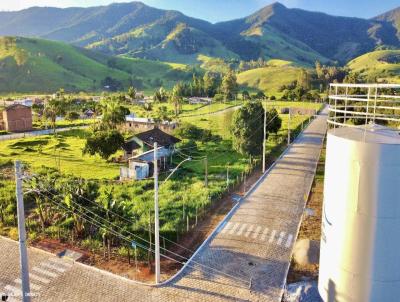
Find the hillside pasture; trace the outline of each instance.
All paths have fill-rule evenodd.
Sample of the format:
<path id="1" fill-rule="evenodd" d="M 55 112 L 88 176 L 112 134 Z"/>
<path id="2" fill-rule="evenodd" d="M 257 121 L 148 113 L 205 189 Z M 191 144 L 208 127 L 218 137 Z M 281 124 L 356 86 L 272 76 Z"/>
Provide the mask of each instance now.
<path id="1" fill-rule="evenodd" d="M 400 83 L 400 50 L 380 50 L 378 51 L 370 52 L 359 57 L 351 61 L 347 65 L 351 71 L 359 73 L 371 82 L 380 81 L 386 81 L 390 83 Z"/>
<path id="2" fill-rule="evenodd" d="M 253 69 L 242 72 L 237 75 L 237 80 L 239 84 L 244 88 L 263 91 L 270 95 L 272 94 L 275 95 L 279 94 L 279 88 L 284 85 L 287 85 L 296 80 L 297 80 L 300 72 L 300 68 L 292 66 L 278 64 L 278 65 L 267 66 L 265 67 Z"/>

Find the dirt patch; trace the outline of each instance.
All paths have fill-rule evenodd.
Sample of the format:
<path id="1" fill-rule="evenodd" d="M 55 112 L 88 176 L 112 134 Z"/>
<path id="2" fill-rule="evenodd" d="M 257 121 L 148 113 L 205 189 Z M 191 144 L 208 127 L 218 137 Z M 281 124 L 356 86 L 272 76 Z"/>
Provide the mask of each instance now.
<path id="1" fill-rule="evenodd" d="M 321 231 L 323 196 L 323 187 L 325 163 L 325 147 L 322 151 L 318 166 L 316 175 L 309 199 L 307 203 L 308 213 L 313 213 L 310 215 L 305 215 L 302 222 L 299 233 L 298 240 L 307 239 L 319 241 L 321 236 Z M 287 281 L 288 284 L 306 280 L 314 280 L 318 279 L 319 264 L 313 264 L 302 266 L 299 265 L 292 259 Z"/>

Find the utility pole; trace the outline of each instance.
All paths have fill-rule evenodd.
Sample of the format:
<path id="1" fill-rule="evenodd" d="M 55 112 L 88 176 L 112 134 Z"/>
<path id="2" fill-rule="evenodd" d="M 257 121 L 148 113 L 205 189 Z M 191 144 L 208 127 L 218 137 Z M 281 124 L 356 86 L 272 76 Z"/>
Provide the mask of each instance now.
<path id="1" fill-rule="evenodd" d="M 154 190 L 155 192 L 154 197 L 155 219 L 155 283 L 158 284 L 160 283 L 160 253 L 159 232 L 159 216 L 158 195 L 158 165 L 157 150 L 158 146 L 156 141 L 154 144 Z"/>
<path id="2" fill-rule="evenodd" d="M 264 124 L 263 144 L 263 157 L 262 168 L 262 172 L 265 173 L 266 165 L 266 104 L 265 102 L 264 115 Z"/>
<path id="3" fill-rule="evenodd" d="M 227 166 L 226 180 L 227 188 L 229 188 L 229 166 Z"/>
<path id="4" fill-rule="evenodd" d="M 15 163 L 16 194 L 17 202 L 17 208 L 19 239 L 20 261 L 21 278 L 22 282 L 22 288 L 23 302 L 30 302 L 30 294 L 29 273 L 29 269 L 27 252 L 26 241 L 25 218 L 23 198 L 22 183 L 22 170 L 20 161 L 16 160 Z"/>
<path id="5" fill-rule="evenodd" d="M 208 188 L 208 159 L 206 155 L 205 160 L 205 187 Z"/>
<path id="6" fill-rule="evenodd" d="M 291 130 L 290 126 L 291 122 L 291 114 L 290 109 L 289 107 L 289 111 L 288 126 L 288 145 L 290 145 L 291 141 Z"/>

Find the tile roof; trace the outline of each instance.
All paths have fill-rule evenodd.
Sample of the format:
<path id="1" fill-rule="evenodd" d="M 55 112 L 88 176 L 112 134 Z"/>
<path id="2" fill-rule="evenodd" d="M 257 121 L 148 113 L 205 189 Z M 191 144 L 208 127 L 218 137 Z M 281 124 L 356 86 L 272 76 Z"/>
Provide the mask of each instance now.
<path id="1" fill-rule="evenodd" d="M 158 142 L 158 146 L 166 146 L 173 145 L 181 141 L 180 140 L 180 139 L 166 133 L 159 129 L 159 128 L 156 127 L 148 131 L 137 134 L 136 137 L 142 141 L 146 144 L 150 146 L 154 146 L 154 142 Z"/>

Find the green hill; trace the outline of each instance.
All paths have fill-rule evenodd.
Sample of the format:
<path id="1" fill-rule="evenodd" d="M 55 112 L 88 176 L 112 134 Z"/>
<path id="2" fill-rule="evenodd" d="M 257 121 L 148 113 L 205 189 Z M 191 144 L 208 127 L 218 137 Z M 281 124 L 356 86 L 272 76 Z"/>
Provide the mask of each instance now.
<path id="1" fill-rule="evenodd" d="M 139 59 L 112 57 L 59 42 L 31 38 L 1 37 L 0 42 L 0 92 L 52 92 L 62 87 L 68 91 L 104 90 L 104 85 L 120 85 L 120 88 L 125 88 L 132 84 L 141 89 L 147 90 L 157 88 L 162 84 L 166 86 L 171 86 L 178 80 L 190 78 L 186 65 L 157 62 Z M 110 80 L 104 82 L 108 76 Z"/>
<path id="2" fill-rule="evenodd" d="M 253 69 L 239 73 L 237 77 L 238 83 L 242 86 L 251 89 L 265 91 L 270 94 L 277 94 L 281 86 L 289 84 L 297 79 L 300 72 L 300 68 L 293 65 L 290 62 L 277 60 L 273 60 L 267 67 Z"/>
<path id="3" fill-rule="evenodd" d="M 289 8 L 279 3 L 273 3 L 245 18 L 213 24 L 205 21 L 189 17 L 177 11 L 156 9 L 139 2 L 116 3 L 105 6 L 82 8 L 62 8 L 35 7 L 15 12 L 0 12 L 0 35 L 34 37 L 60 41 L 100 51 L 108 55 L 119 55 L 183 63 L 200 63 L 198 57 L 205 56 L 213 58 L 251 60 L 277 58 L 311 66 L 317 60 L 323 63 L 329 61 L 338 61 L 343 64 L 360 55 L 381 48 L 400 48 L 399 8 L 372 19 L 367 19 L 333 16 L 321 13 Z"/>
<path id="4" fill-rule="evenodd" d="M 381 51 L 376 51 L 365 54 L 349 62 L 347 65 L 353 72 L 357 72 L 361 74 L 366 77 L 369 81 L 373 81 L 377 80 L 380 81 L 385 80 L 389 82 L 400 83 L 400 50 L 379 50 Z"/>

